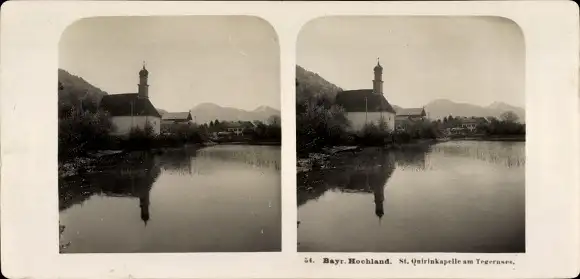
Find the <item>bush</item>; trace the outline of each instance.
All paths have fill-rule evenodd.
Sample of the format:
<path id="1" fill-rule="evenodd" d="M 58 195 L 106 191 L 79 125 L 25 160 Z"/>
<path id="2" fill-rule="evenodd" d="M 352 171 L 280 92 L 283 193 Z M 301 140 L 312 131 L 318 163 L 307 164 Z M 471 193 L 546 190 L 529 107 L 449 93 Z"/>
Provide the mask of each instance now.
<path id="1" fill-rule="evenodd" d="M 71 107 L 71 110 L 63 117 L 59 119 L 58 136 L 58 150 L 59 160 L 75 156 L 85 155 L 87 151 L 93 150 L 103 145 L 109 144 L 110 140 L 109 136 L 109 132 L 114 128 L 108 115 L 102 111 L 97 111 L 96 113 L 88 112 L 81 112 Z"/>
<path id="2" fill-rule="evenodd" d="M 428 120 L 419 123 L 418 132 L 418 138 L 423 139 L 435 139 L 440 136 L 440 132 L 435 123 Z"/>
<path id="3" fill-rule="evenodd" d="M 175 130 L 174 135 L 177 139 L 181 140 L 184 143 L 201 143 L 205 140 L 207 140 L 207 135 L 206 137 L 205 132 L 203 136 L 201 130 L 198 126 L 194 125 L 178 125 Z"/>
<path id="4" fill-rule="evenodd" d="M 397 144 L 401 144 L 408 143 L 411 141 L 411 136 L 408 132 L 404 131 L 397 131 L 399 132 L 395 132 L 393 136 L 393 142 Z"/>
<path id="5" fill-rule="evenodd" d="M 110 136 L 110 132 L 115 128 L 112 123 L 108 114 L 102 111 L 98 110 L 94 112 L 87 111 L 81 112 L 72 107 L 68 110 L 64 111 L 60 114 L 58 132 L 58 151 L 59 161 L 63 161 L 75 157 L 82 156 L 86 156 L 88 152 L 100 150 L 117 150 L 121 149 L 126 150 L 149 150 L 154 148 L 173 147 L 181 146 L 186 143 L 202 143 L 208 138 L 204 131 L 195 125 L 180 125 L 173 133 L 166 135 L 155 135 L 153 127 L 147 124 L 143 129 L 136 128 L 131 130 L 128 137 L 122 137 Z"/>
<path id="6" fill-rule="evenodd" d="M 178 142 L 182 144 L 189 143 L 201 143 L 208 140 L 208 134 L 207 127 L 188 123 L 177 123 L 175 124 L 167 125 L 163 127 L 163 135 L 159 136 L 159 140 L 166 142 Z"/>
<path id="7" fill-rule="evenodd" d="M 281 142 L 281 122 L 279 116 L 271 116 L 269 119 L 267 124 L 260 121 L 254 121 L 254 128 L 243 132 L 249 135 L 253 141 L 264 141 L 277 142 Z"/>
<path id="8" fill-rule="evenodd" d="M 326 146 L 330 146 L 340 144 L 349 140 L 348 134 L 346 133 L 349 123 L 343 108 L 331 102 L 327 97 L 321 96 L 317 96 L 309 99 L 301 103 L 297 104 L 296 129 L 297 137 L 297 150 L 299 154 L 303 154 L 316 151 Z"/>
<path id="9" fill-rule="evenodd" d="M 404 135 L 401 135 L 401 140 L 404 140 L 406 142 L 411 140 L 428 139 L 435 139 L 441 135 L 439 131 L 439 127 L 438 123 L 428 120 L 423 120 L 422 121 L 410 122 L 406 123 L 404 133 Z"/>
<path id="10" fill-rule="evenodd" d="M 152 127 L 147 124 L 143 129 L 139 128 L 134 128 L 129 132 L 129 136 L 124 140 L 122 141 L 121 148 L 127 150 L 145 150 L 150 149 L 155 141 L 155 135 Z"/>
<path id="11" fill-rule="evenodd" d="M 206 137 L 198 127 L 193 125 L 185 125 L 181 124 L 174 127 L 173 131 L 159 135 L 155 135 L 151 126 L 147 125 L 146 124 L 145 129 L 133 129 L 130 133 L 128 138 L 122 139 L 121 148 L 127 150 L 147 150 L 157 148 L 179 147 L 185 144 L 195 144 L 204 142 Z"/>
<path id="12" fill-rule="evenodd" d="M 478 131 L 482 132 L 489 136 L 511 136 L 526 135 L 526 129 L 525 124 L 523 124 L 509 120 L 500 120 L 492 118 L 490 122 L 485 124 L 478 125 Z"/>
<path id="13" fill-rule="evenodd" d="M 393 134 L 389 131 L 385 125 L 380 122 L 377 124 L 371 123 L 364 126 L 361 131 L 357 134 L 357 138 L 356 143 L 360 145 L 371 146 L 383 146 L 393 142 Z"/>

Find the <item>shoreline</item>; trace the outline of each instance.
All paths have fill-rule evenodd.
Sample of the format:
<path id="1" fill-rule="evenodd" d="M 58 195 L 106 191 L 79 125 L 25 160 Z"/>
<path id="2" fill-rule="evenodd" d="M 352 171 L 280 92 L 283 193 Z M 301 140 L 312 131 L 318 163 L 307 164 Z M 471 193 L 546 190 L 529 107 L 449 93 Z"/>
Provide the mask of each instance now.
<path id="1" fill-rule="evenodd" d="M 233 142 L 222 142 L 214 144 L 216 145 L 252 145 L 271 146 L 281 146 L 281 142 L 266 142 L 268 141 L 260 142 L 249 142 L 239 141 L 235 141 Z"/>
<path id="2" fill-rule="evenodd" d="M 513 142 L 511 141 L 525 142 L 526 140 L 526 135 L 499 135 L 495 136 L 491 135 L 492 136 L 486 135 L 470 135 L 466 136 L 459 136 L 445 137 L 449 140 L 460 141 L 506 141 Z"/>
<path id="3" fill-rule="evenodd" d="M 527 138 L 523 137 L 466 137 L 464 138 L 458 138 L 450 139 L 450 141 L 495 141 L 514 142 L 525 142 Z"/>
<path id="4" fill-rule="evenodd" d="M 418 140 L 414 142 L 399 144 L 389 144 L 385 146 L 336 146 L 324 148 L 318 152 L 309 152 L 307 157 L 297 158 L 297 174 L 328 169 L 332 169 L 331 160 L 340 158 L 340 156 L 346 154 L 355 156 L 371 149 L 383 149 L 389 151 L 404 151 L 405 149 L 409 149 L 425 147 L 445 142 L 454 141 L 495 141 L 518 142 L 525 142 L 525 137 L 493 137 L 489 138 L 485 137 L 470 137 L 460 138 L 430 139 Z"/>
<path id="5" fill-rule="evenodd" d="M 90 153 L 85 156 L 80 156 L 66 159 L 58 162 L 58 175 L 59 179 L 70 177 L 85 173 L 92 173 L 100 171 L 108 163 L 127 163 L 140 162 L 144 156 L 149 156 L 162 154 L 168 151 L 179 150 L 194 149 L 198 150 L 213 145 L 203 143 L 205 144 L 186 144 L 182 146 L 176 147 L 153 148 L 148 150 L 100 150 Z"/>
<path id="6" fill-rule="evenodd" d="M 208 147 L 219 145 L 241 145 L 264 146 L 281 146 L 280 142 L 257 142 L 253 143 L 243 142 L 229 142 L 217 143 L 212 141 L 195 144 L 186 144 L 176 147 L 171 147 L 153 148 L 146 150 L 99 150 L 83 156 L 69 158 L 58 162 L 58 175 L 59 179 L 70 177 L 85 173 L 92 173 L 101 171 L 104 165 L 108 165 L 109 162 L 118 162 L 131 164 L 140 162 L 143 156 L 157 155 L 172 151 L 193 149 L 198 150 Z"/>

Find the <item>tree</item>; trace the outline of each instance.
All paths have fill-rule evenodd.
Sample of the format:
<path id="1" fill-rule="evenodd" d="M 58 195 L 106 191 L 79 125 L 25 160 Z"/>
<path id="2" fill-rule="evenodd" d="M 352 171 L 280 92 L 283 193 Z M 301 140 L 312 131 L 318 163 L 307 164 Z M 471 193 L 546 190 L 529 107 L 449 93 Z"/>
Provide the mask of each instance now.
<path id="1" fill-rule="evenodd" d="M 330 146 L 338 143 L 346 136 L 345 129 L 350 125 L 343 108 L 334 104 L 326 108 L 323 104 L 327 103 L 326 97 L 319 95 L 310 98 L 300 103 L 301 111 L 297 111 L 296 122 L 297 144 L 297 150 L 299 154 L 304 154 L 316 150 L 325 146 Z"/>
<path id="2" fill-rule="evenodd" d="M 59 119 L 58 136 L 58 144 L 59 160 L 71 156 L 83 155 L 88 150 L 96 148 L 107 141 L 109 132 L 115 128 L 111 122 L 108 114 L 102 111 L 96 113 L 86 112 L 79 112 L 74 106 L 68 115 Z"/>
<path id="3" fill-rule="evenodd" d="M 272 126 L 280 126 L 281 122 L 281 120 L 280 116 L 274 115 L 273 115 L 268 118 L 268 124 Z"/>
<path id="4" fill-rule="evenodd" d="M 518 115 L 516 114 L 512 111 L 509 111 L 502 113 L 500 117 L 503 121 L 510 123 L 517 123 L 519 119 Z"/>
<path id="5" fill-rule="evenodd" d="M 498 122 L 498 121 L 497 117 L 491 116 L 489 116 L 485 118 L 491 123 L 494 122 Z"/>
<path id="6" fill-rule="evenodd" d="M 388 129 L 388 123 L 386 121 L 385 117 L 382 115 L 381 114 L 377 124 L 378 128 L 382 131 L 387 131 Z"/>

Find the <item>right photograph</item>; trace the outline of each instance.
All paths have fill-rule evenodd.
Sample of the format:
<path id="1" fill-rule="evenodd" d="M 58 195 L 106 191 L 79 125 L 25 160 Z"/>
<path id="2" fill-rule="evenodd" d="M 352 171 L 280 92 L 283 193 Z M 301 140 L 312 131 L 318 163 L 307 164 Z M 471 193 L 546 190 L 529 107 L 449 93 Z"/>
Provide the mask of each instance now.
<path id="1" fill-rule="evenodd" d="M 469 253 L 526 253 L 525 223 L 525 166 L 526 162 L 525 85 L 525 50 L 524 35 L 517 24 L 507 18 L 479 16 L 335 16 L 316 19 L 305 24 L 298 37 L 296 75 L 296 144 L 297 160 L 298 252 L 446 252 Z"/>

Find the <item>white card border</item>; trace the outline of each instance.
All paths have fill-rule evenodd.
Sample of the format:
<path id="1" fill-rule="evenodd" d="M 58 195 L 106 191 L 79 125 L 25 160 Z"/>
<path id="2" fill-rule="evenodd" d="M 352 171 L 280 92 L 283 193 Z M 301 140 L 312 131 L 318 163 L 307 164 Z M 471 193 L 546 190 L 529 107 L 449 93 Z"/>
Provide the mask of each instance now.
<path id="1" fill-rule="evenodd" d="M 360 277 L 374 278 L 449 277 L 573 277 L 578 273 L 580 248 L 578 238 L 580 149 L 578 101 L 579 39 L 578 5 L 567 1 L 438 2 L 140 2 L 80 1 L 76 2 L 30 1 L 5 2 L 1 10 L 0 65 L 2 180 L 1 198 L 2 252 L 3 275 L 11 277 L 56 278 L 118 278 L 123 277 L 146 278 L 235 278 L 239 277 L 282 278 L 298 277 L 337 278 Z M 526 51 L 526 119 L 528 130 L 526 148 L 526 224 L 527 252 L 523 254 L 428 254 L 442 258 L 466 258 L 515 259 L 517 266 L 434 266 L 408 267 L 400 265 L 384 266 L 336 266 L 303 263 L 304 256 L 327 256 L 346 257 L 346 254 L 296 253 L 296 211 L 294 75 L 297 36 L 301 27 L 311 19 L 330 15 L 485 15 L 506 17 L 517 23 L 524 32 Z M 56 110 L 56 93 L 58 41 L 63 30 L 76 19 L 93 16 L 156 15 L 187 15 L 253 15 L 265 18 L 276 30 L 280 42 L 283 141 L 282 174 L 282 249 L 281 253 L 120 254 L 58 255 L 56 152 Z M 359 257 L 371 256 L 378 257 L 386 254 L 357 253 Z M 406 254 L 390 254 L 393 259 Z"/>

